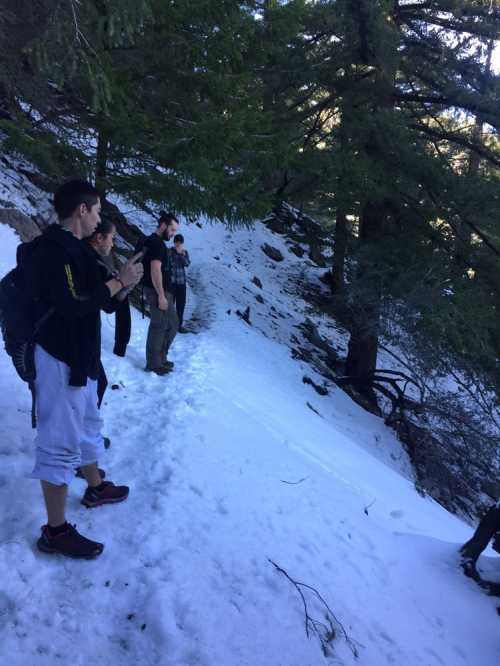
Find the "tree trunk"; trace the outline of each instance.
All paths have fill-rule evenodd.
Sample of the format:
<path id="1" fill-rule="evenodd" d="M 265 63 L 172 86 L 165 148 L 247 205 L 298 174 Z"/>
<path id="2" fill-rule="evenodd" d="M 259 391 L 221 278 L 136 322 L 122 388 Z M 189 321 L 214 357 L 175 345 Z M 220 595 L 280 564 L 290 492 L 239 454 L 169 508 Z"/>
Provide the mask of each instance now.
<path id="1" fill-rule="evenodd" d="M 263 46 L 266 51 L 266 63 L 262 73 L 262 108 L 264 117 L 268 118 L 270 124 L 269 131 L 274 136 L 278 135 L 281 127 L 279 93 L 281 82 L 276 52 L 278 41 L 275 34 L 276 30 L 274 12 L 279 6 L 278 0 L 264 0 L 262 8 Z M 288 174 L 282 170 L 274 159 L 263 161 L 261 166 L 262 170 L 261 180 L 264 194 L 270 197 L 274 206 L 278 206 L 282 203 L 284 194 L 289 182 Z"/>
<path id="2" fill-rule="evenodd" d="M 107 178 L 107 166 L 109 143 L 109 132 L 102 126 L 98 131 L 98 140 L 96 154 L 95 183 L 96 187 L 100 192 L 103 199 L 106 197 L 108 187 Z"/>
<path id="3" fill-rule="evenodd" d="M 486 46 L 486 59 L 483 73 L 480 82 L 480 87 L 479 92 L 484 94 L 490 84 L 491 78 L 492 57 L 495 44 L 495 40 L 491 39 Z M 478 144 L 482 144 L 483 120 L 480 114 L 478 113 L 475 119 L 475 123 L 472 134 L 474 143 Z M 468 172 L 470 174 L 475 174 L 478 172 L 480 165 L 480 156 L 472 150 L 469 157 Z"/>
<path id="4" fill-rule="evenodd" d="M 334 239 L 334 250 L 331 273 L 331 288 L 334 294 L 339 295 L 343 293 L 345 285 L 345 262 L 347 250 L 348 238 L 348 222 L 345 214 L 342 210 L 338 210 L 336 216 L 336 221 Z"/>
<path id="5" fill-rule="evenodd" d="M 456 237 L 455 240 L 455 253 L 459 261 L 462 261 L 468 257 L 471 251 L 472 237 L 472 232 L 469 226 L 457 219 Z M 491 74 L 492 56 L 495 44 L 495 40 L 490 40 L 487 45 L 485 66 L 480 82 L 479 91 L 484 94 L 489 86 L 491 79 Z M 484 124 L 482 116 L 478 113 L 475 118 L 475 122 L 472 131 L 472 140 L 475 145 L 483 145 L 482 133 L 483 135 Z M 481 163 L 481 159 L 479 153 L 470 150 L 467 172 L 469 176 L 473 177 L 479 174 Z"/>
<path id="6" fill-rule="evenodd" d="M 359 62 L 374 68 L 373 86 L 365 107 L 361 112 L 365 114 L 364 122 L 370 128 L 362 149 L 370 166 L 365 176 L 370 182 L 373 178 L 376 185 L 361 207 L 358 264 L 356 279 L 357 287 L 356 299 L 346 362 L 346 374 L 354 378 L 353 385 L 365 396 L 376 405 L 376 398 L 372 386 L 372 375 L 376 369 L 382 293 L 380 268 L 373 254 L 383 237 L 390 193 L 390 183 L 384 184 L 383 189 L 376 178 L 382 167 L 385 143 L 384 134 L 390 130 L 387 113 L 394 105 L 394 83 L 397 66 L 397 50 L 400 37 L 387 19 L 397 8 L 397 2 L 386 0 L 379 5 L 364 0 L 349 3 L 351 18 L 357 30 L 357 57 Z"/>
<path id="7" fill-rule="evenodd" d="M 356 307 L 352 323 L 346 363 L 346 374 L 357 379 L 353 383 L 359 391 L 372 400 L 376 400 L 371 385 L 371 378 L 376 368 L 377 361 L 381 296 L 379 268 L 367 253 L 359 262 L 357 278 L 357 283 L 361 285 L 361 289 L 358 293 Z M 368 250 L 370 245 L 374 246 L 382 238 L 387 211 L 384 203 L 371 201 L 365 204 L 360 220 L 360 245 Z"/>
<path id="8" fill-rule="evenodd" d="M 12 99 L 11 95 L 7 91 L 5 86 L 0 80 L 0 119 L 7 120 L 12 120 L 11 106 L 12 108 Z"/>
<path id="9" fill-rule="evenodd" d="M 336 193 L 337 206 L 333 256 L 331 274 L 331 288 L 333 293 L 337 295 L 343 295 L 345 284 L 345 262 L 347 253 L 349 233 L 347 217 L 347 212 L 352 204 L 346 177 L 348 169 L 349 148 L 348 135 L 352 128 L 348 125 L 353 111 L 349 103 L 349 98 L 347 94 L 342 104 L 341 122 L 339 134 L 339 149 L 342 160 L 341 170 L 336 183 Z"/>

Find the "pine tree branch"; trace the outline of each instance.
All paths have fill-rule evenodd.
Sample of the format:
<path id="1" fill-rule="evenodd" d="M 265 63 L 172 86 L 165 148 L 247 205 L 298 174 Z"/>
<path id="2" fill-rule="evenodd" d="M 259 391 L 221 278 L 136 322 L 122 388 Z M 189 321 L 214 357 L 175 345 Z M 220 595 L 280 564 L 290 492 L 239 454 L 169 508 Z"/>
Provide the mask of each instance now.
<path id="1" fill-rule="evenodd" d="M 487 23 L 478 23 L 473 20 L 466 22 L 448 20 L 436 15 L 424 14 L 425 15 L 411 14 L 406 15 L 407 20 L 417 20 L 432 25 L 460 34 L 465 33 L 474 35 L 478 37 L 494 37 L 496 33 L 496 29 L 492 22 L 491 26 Z M 500 14 L 494 20 L 496 21 L 500 20 Z"/>
<path id="2" fill-rule="evenodd" d="M 409 13 L 424 11 L 421 15 L 423 20 L 429 17 L 427 10 L 433 10 L 441 14 L 446 13 L 455 15 L 457 7 L 455 0 L 433 0 L 417 3 L 410 3 L 403 5 L 398 4 L 397 11 L 398 15 L 406 15 Z M 492 2 L 488 8 L 478 6 L 472 7 L 463 2 L 460 11 L 461 16 L 475 18 L 487 18 L 492 21 L 496 21 L 500 19 L 500 11 Z"/>
<path id="3" fill-rule="evenodd" d="M 460 210 L 453 204 L 451 204 L 451 210 L 456 215 L 469 227 L 498 258 L 500 258 L 500 250 L 496 248 L 482 231 L 468 218 L 464 216 Z M 442 210 L 441 206 L 438 202 L 436 195 L 428 188 L 424 187 L 424 188 L 436 207 L 437 210 Z"/>
<path id="4" fill-rule="evenodd" d="M 429 215 L 425 216 L 420 210 L 422 202 L 419 198 L 413 197 L 407 193 L 399 191 L 399 194 L 402 198 L 412 209 L 415 214 L 422 224 L 423 231 L 426 237 L 439 246 L 455 263 L 458 259 L 457 255 L 453 252 L 443 243 L 439 233 L 428 224 L 429 220 Z M 479 274 L 481 280 L 494 292 L 498 293 L 498 285 L 492 280 L 487 272 L 481 271 Z M 444 211 L 442 206 L 438 206 L 433 214 L 444 216 L 455 235 L 459 234 L 453 222 L 449 220 L 449 211 Z M 462 260 L 457 262 L 465 270 L 469 268 L 477 270 L 478 268 L 474 261 L 468 258 L 467 262 Z M 465 223 L 464 217 L 460 214 L 457 216 Z M 494 248 L 493 253 L 498 254 Z M 429 194 L 427 188 L 425 193 Z"/>
<path id="5" fill-rule="evenodd" d="M 425 104 L 433 104 L 446 107 L 450 106 L 448 97 L 431 94 L 426 95 L 422 93 L 414 92 L 416 93 L 402 93 L 394 92 L 393 99 L 398 102 L 403 102 Z"/>
<path id="6" fill-rule="evenodd" d="M 486 118 L 490 124 L 498 129 L 498 125 L 500 125 L 500 118 L 498 114 L 498 107 L 493 100 L 488 100 L 490 104 L 481 102 L 484 95 L 472 95 L 469 93 L 464 94 L 464 89 L 456 86 L 454 90 L 450 90 L 451 81 L 447 81 L 440 82 L 433 78 L 429 73 L 429 67 L 424 70 L 415 68 L 411 74 L 416 77 L 427 86 L 448 100 L 448 106 L 462 109 L 474 114 L 480 114 Z M 410 74 L 405 67 L 401 67 L 403 71 L 408 78 L 410 78 Z M 404 93 L 399 94 L 404 95 Z"/>
<path id="7" fill-rule="evenodd" d="M 442 130 L 440 131 L 434 129 L 424 124 L 418 123 L 410 124 L 410 128 L 414 129 L 436 139 L 450 142 L 466 148 L 471 151 L 476 153 L 491 164 L 500 167 L 500 158 L 496 157 L 492 152 L 483 146 L 475 143 L 468 138 L 455 133 Z"/>

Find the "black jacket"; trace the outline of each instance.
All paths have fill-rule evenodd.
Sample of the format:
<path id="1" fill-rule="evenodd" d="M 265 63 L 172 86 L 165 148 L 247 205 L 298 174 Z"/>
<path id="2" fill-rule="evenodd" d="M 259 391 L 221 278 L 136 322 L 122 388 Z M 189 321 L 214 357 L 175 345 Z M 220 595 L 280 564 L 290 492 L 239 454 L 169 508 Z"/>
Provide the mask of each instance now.
<path id="1" fill-rule="evenodd" d="M 103 372 L 100 360 L 101 346 L 101 332 L 100 309 L 112 309 L 112 300 L 109 290 L 102 279 L 98 265 L 87 243 L 79 240 L 59 225 L 55 224 L 48 227 L 44 233 L 38 260 L 40 268 L 40 282 L 38 291 L 41 311 L 54 306 L 55 312 L 46 321 L 37 335 L 36 341 L 52 356 L 68 365 L 70 369 L 69 385 L 77 387 L 85 386 L 88 378 L 102 380 Z"/>

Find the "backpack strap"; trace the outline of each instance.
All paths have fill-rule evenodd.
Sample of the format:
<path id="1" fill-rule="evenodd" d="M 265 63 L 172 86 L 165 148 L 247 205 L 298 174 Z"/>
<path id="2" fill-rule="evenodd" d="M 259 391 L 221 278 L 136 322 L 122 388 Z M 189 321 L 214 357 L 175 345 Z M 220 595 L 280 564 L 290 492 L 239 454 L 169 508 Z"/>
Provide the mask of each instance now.
<path id="1" fill-rule="evenodd" d="M 139 285 L 141 286 L 141 311 L 142 319 L 146 318 L 145 317 L 145 303 L 144 290 L 144 286 L 143 284 Z"/>
<path id="2" fill-rule="evenodd" d="M 55 311 L 55 307 L 51 307 L 36 321 L 33 332 L 33 340 L 39 331 L 42 326 L 52 315 Z"/>
<path id="3" fill-rule="evenodd" d="M 30 392 L 32 397 L 31 416 L 31 420 L 32 428 L 37 428 L 36 405 L 36 390 L 34 381 L 30 381 L 28 384 Z"/>
<path id="4" fill-rule="evenodd" d="M 31 420 L 32 428 L 37 428 L 36 401 L 36 390 L 34 378 L 28 382 L 28 386 L 31 393 L 32 398 L 31 415 Z M 55 311 L 55 307 L 51 307 L 39 318 L 35 324 L 33 335 L 33 344 L 35 339 L 36 335 L 45 321 L 49 319 Z"/>

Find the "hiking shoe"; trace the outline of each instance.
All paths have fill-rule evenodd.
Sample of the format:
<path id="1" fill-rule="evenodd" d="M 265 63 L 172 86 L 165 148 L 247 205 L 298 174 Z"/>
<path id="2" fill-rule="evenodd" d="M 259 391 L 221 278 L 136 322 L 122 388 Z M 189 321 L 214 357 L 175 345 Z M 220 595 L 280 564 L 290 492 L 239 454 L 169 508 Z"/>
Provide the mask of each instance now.
<path id="1" fill-rule="evenodd" d="M 81 468 L 77 468 L 75 473 L 75 477 L 83 479 L 85 478 L 81 470 Z M 100 468 L 99 467 L 98 471 L 100 475 L 101 481 L 106 477 L 106 471 Z"/>
<path id="2" fill-rule="evenodd" d="M 88 508 L 91 508 L 106 504 L 118 503 L 127 499 L 129 492 L 129 488 L 126 486 L 115 486 L 111 481 L 104 481 L 101 485 L 101 489 L 97 488 L 87 487 L 81 503 Z"/>
<path id="3" fill-rule="evenodd" d="M 186 334 L 190 332 L 189 330 L 182 326 L 178 329 L 178 333 L 182 334 Z"/>
<path id="4" fill-rule="evenodd" d="M 161 367 L 164 368 L 165 368 L 169 371 L 173 370 L 174 366 L 174 363 L 170 361 L 166 360 L 165 361 Z"/>
<path id="5" fill-rule="evenodd" d="M 65 556 L 74 558 L 93 559 L 99 556 L 102 552 L 104 548 L 104 544 L 90 540 L 79 534 L 74 525 L 68 524 L 66 530 L 60 534 L 53 536 L 49 533 L 48 525 L 41 526 L 42 533 L 37 542 L 37 546 L 40 551 L 50 554 L 60 554 Z"/>
<path id="6" fill-rule="evenodd" d="M 462 569 L 464 573 L 467 577 L 471 578 L 477 582 L 481 581 L 480 575 L 476 567 L 476 560 L 472 558 L 462 557 L 460 564 Z"/>
<path id="7" fill-rule="evenodd" d="M 103 437 L 103 444 L 105 449 L 109 449 L 111 444 L 110 438 L 106 437 Z M 104 478 L 103 476 L 102 478 Z"/>
<path id="8" fill-rule="evenodd" d="M 171 368 L 166 368 L 165 366 L 161 366 L 158 368 L 153 369 L 145 367 L 145 372 L 150 372 L 155 374 L 159 376 L 163 376 L 167 374 L 171 371 Z"/>

